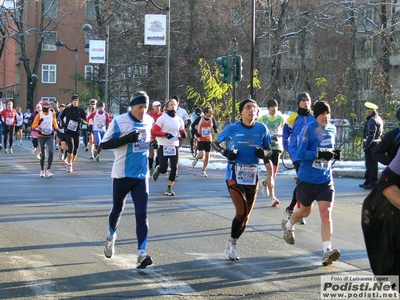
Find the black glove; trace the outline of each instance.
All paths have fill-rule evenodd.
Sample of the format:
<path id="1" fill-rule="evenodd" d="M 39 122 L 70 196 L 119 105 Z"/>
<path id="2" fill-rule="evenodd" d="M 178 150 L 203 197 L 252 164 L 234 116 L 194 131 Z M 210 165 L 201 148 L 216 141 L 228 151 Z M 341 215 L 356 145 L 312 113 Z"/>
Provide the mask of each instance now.
<path id="1" fill-rule="evenodd" d="M 195 135 L 196 137 L 200 137 L 202 136 L 198 133 L 196 133 Z"/>
<path id="2" fill-rule="evenodd" d="M 336 149 L 332 152 L 334 152 L 334 157 L 336 160 L 340 160 L 341 156 L 341 149 Z"/>
<path id="3" fill-rule="evenodd" d="M 324 159 L 328 161 L 332 160 L 334 157 L 334 153 L 330 151 L 318 151 L 317 154 L 317 158 L 320 159 Z"/>
<path id="4" fill-rule="evenodd" d="M 223 156 L 225 156 L 228 160 L 232 161 L 235 160 L 238 154 L 238 151 L 236 150 L 224 150 L 223 152 Z"/>
<path id="5" fill-rule="evenodd" d="M 263 149 L 259 147 L 256 147 L 256 149 L 254 153 L 254 154 L 256 157 L 261 159 L 265 157 L 265 154 Z"/>
<path id="6" fill-rule="evenodd" d="M 139 131 L 136 130 L 126 135 L 125 138 L 127 143 L 134 143 L 138 141 L 139 133 L 140 135 Z"/>
<path id="7" fill-rule="evenodd" d="M 43 118 L 42 117 L 39 121 L 39 125 L 43 122 Z"/>
<path id="8" fill-rule="evenodd" d="M 165 136 L 167 139 L 170 139 L 174 137 L 172 134 L 168 133 L 166 133 Z"/>
<path id="9" fill-rule="evenodd" d="M 79 118 L 78 117 L 77 122 L 82 123 L 84 121 L 83 118 Z"/>
<path id="10" fill-rule="evenodd" d="M 155 140 L 150 143 L 150 144 L 153 148 L 154 149 L 158 149 L 159 145 L 158 147 L 158 143 L 157 140 Z"/>

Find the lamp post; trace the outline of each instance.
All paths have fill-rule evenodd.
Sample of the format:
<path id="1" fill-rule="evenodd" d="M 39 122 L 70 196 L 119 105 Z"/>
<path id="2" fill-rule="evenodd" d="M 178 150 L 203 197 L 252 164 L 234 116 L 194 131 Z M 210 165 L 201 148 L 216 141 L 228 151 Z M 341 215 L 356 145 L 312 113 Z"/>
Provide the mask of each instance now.
<path id="1" fill-rule="evenodd" d="M 166 65 L 165 70 L 166 68 L 165 87 L 165 101 L 169 101 L 169 93 L 170 77 L 169 79 L 170 71 L 170 0 L 167 0 L 167 7 L 161 7 L 154 2 L 153 0 L 134 0 L 134 2 L 148 2 L 150 1 L 153 6 L 160 10 L 166 11 Z"/>
<path id="2" fill-rule="evenodd" d="M 108 111 L 111 108 L 108 102 L 108 86 L 109 76 L 108 72 L 109 54 L 109 27 L 107 24 L 106 28 L 106 32 L 105 39 L 106 37 L 105 60 L 105 78 L 104 97 L 104 103 L 106 104 Z M 98 35 L 101 37 L 102 35 L 95 29 L 89 24 L 84 24 L 82 28 L 82 30 L 87 31 L 93 31 Z"/>
<path id="3" fill-rule="evenodd" d="M 60 47 L 64 46 L 68 50 L 74 52 L 75 52 L 75 66 L 74 83 L 74 92 L 77 92 L 77 78 L 78 58 L 78 51 L 77 42 L 76 44 L 76 48 L 74 49 L 69 48 L 66 44 L 65 45 L 62 41 L 58 40 L 57 42 L 56 40 L 55 46 Z"/>
<path id="4" fill-rule="evenodd" d="M 30 59 L 23 56 L 19 57 L 19 61 L 23 61 L 27 76 L 27 91 L 26 89 L 27 97 L 27 108 L 29 108 L 32 112 L 33 110 L 33 95 L 37 81 L 38 78 L 36 74 L 32 74 L 29 67 L 29 63 Z"/>

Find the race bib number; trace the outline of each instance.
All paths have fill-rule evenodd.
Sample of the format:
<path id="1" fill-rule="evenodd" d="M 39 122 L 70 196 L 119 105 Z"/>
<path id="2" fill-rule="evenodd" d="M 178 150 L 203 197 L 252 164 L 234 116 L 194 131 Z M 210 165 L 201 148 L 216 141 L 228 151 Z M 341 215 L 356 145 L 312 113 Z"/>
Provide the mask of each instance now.
<path id="1" fill-rule="evenodd" d="M 147 135 L 145 130 L 141 131 L 140 132 L 140 136 L 139 134 L 138 140 L 137 142 L 133 144 L 133 152 L 145 152 L 147 151 L 149 146 L 149 142 L 145 142 L 147 141 Z"/>
<path id="2" fill-rule="evenodd" d="M 312 167 L 317 169 L 326 170 L 330 168 L 332 164 L 332 161 L 328 161 L 324 159 L 317 159 L 313 161 Z"/>
<path id="3" fill-rule="evenodd" d="M 103 123 L 97 123 L 97 129 L 101 129 L 99 130 L 103 129 L 104 125 Z"/>
<path id="4" fill-rule="evenodd" d="M 14 121 L 14 119 L 12 118 L 7 117 L 6 120 L 6 125 L 11 126 L 13 125 Z"/>
<path id="5" fill-rule="evenodd" d="M 211 136 L 211 127 L 203 127 L 202 130 L 202 137 L 207 137 Z"/>
<path id="6" fill-rule="evenodd" d="M 69 120 L 67 127 L 67 129 L 73 131 L 77 131 L 78 125 L 79 123 L 78 122 L 73 120 Z"/>
<path id="7" fill-rule="evenodd" d="M 172 156 L 176 155 L 176 147 L 174 146 L 164 146 L 163 149 L 163 155 L 166 156 Z"/>
<path id="8" fill-rule="evenodd" d="M 238 184 L 247 185 L 255 185 L 258 171 L 257 165 L 248 165 L 236 164 L 236 180 Z"/>
<path id="9" fill-rule="evenodd" d="M 52 133 L 52 129 L 50 128 L 42 128 L 41 133 L 45 135 L 51 135 Z"/>

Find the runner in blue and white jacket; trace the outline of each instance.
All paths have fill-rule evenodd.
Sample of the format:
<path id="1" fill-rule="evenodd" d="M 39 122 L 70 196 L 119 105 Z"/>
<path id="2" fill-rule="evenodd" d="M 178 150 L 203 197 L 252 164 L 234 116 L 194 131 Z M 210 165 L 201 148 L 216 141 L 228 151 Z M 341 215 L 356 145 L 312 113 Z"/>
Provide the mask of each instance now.
<path id="1" fill-rule="evenodd" d="M 311 213 L 312 207 L 312 203 L 317 200 L 321 221 L 322 244 L 324 253 L 322 263 L 325 266 L 329 265 L 340 258 L 340 251 L 337 249 L 331 249 L 331 240 L 333 228 L 331 213 L 332 213 L 335 192 L 331 168 L 333 159 L 340 159 L 340 151 L 335 149 L 336 131 L 336 127 L 330 123 L 330 116 L 331 110 L 329 104 L 325 101 L 320 101 L 315 104 L 313 109 L 316 120 L 304 126 L 300 134 L 297 151 L 297 155 L 301 162 L 299 172 L 298 170 L 297 194 L 300 204 L 300 208 L 293 212 L 289 220 L 283 218 L 281 225 L 284 232 L 284 240 L 290 244 L 294 244 L 295 240 L 294 231 L 294 224 Z"/>
<path id="2" fill-rule="evenodd" d="M 114 118 L 111 124 L 108 128 L 101 142 L 102 149 L 113 149 L 114 155 L 114 161 L 111 176 L 113 179 L 113 207 L 109 214 L 109 232 L 104 249 L 104 253 L 107 258 L 111 258 L 115 252 L 115 248 L 116 232 L 118 227 L 128 194 L 131 194 L 135 208 L 136 228 L 136 232 L 138 243 L 138 253 L 137 268 L 143 269 L 152 264 L 152 258 L 146 253 L 147 247 L 148 224 L 147 213 L 147 207 L 149 191 L 148 184 L 148 159 L 147 155 L 150 138 L 150 133 L 153 120 L 147 113 L 149 102 L 149 98 L 145 92 L 138 92 L 130 102 L 131 111 Z"/>

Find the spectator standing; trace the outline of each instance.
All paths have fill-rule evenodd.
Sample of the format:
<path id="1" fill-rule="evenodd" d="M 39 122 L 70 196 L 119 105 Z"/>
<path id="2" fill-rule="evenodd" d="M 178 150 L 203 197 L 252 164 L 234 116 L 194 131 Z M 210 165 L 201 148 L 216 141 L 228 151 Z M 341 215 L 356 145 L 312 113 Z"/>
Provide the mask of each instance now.
<path id="1" fill-rule="evenodd" d="M 42 100 L 42 110 L 36 115 L 32 124 L 33 128 L 38 128 L 38 140 L 42 155 L 41 156 L 40 163 L 41 169 L 40 173 L 40 177 L 53 177 L 53 174 L 51 168 L 53 160 L 54 150 L 54 134 L 58 129 L 57 121 L 56 120 L 56 116 L 50 109 L 50 102 L 47 100 Z M 48 159 L 46 172 L 44 166 L 45 156 L 46 152 Z"/>
<path id="2" fill-rule="evenodd" d="M 198 149 L 199 151 L 197 156 L 192 163 L 192 166 L 194 169 L 198 161 L 204 158 L 202 171 L 200 175 L 203 177 L 208 177 L 206 171 L 209 163 L 211 147 L 212 137 L 212 131 L 217 134 L 217 127 L 215 119 L 213 117 L 213 111 L 211 106 L 204 108 L 203 112 L 203 116 L 198 117 L 191 125 L 191 129 L 194 135 L 198 142 Z"/>
<path id="3" fill-rule="evenodd" d="M 330 105 L 325 101 L 320 101 L 314 104 L 314 115 L 316 120 L 304 126 L 300 134 L 297 152 L 297 158 L 301 161 L 298 173 L 297 192 L 300 205 L 299 209 L 293 212 L 289 219 L 283 219 L 281 225 L 284 232 L 284 240 L 290 244 L 294 244 L 295 240 L 294 229 L 294 224 L 306 217 L 311 213 L 313 201 L 317 200 L 321 221 L 321 229 L 323 253 L 322 264 L 325 266 L 329 265 L 340 258 L 340 252 L 337 248 L 332 250 L 331 241 L 333 229 L 332 217 L 331 215 L 333 207 L 335 191 L 331 167 L 333 158 L 340 158 L 338 150 L 335 150 L 336 132 L 336 127 L 330 123 L 330 118 L 331 112 Z"/>
<path id="4" fill-rule="evenodd" d="M 272 207 L 275 207 L 281 203 L 275 194 L 275 181 L 277 174 L 279 163 L 280 156 L 283 150 L 282 137 L 283 129 L 285 122 L 285 120 L 282 114 L 278 109 L 278 102 L 274 99 L 272 99 L 267 102 L 268 114 L 261 116 L 258 121 L 266 125 L 269 131 L 271 138 L 271 144 L 272 154 L 270 158 L 270 162 L 267 163 L 266 166 L 267 173 L 265 181 L 262 182 L 263 187 L 262 191 L 264 196 L 271 196 L 271 203 Z"/>
<path id="5" fill-rule="evenodd" d="M 13 143 L 13 139 L 15 130 L 16 122 L 16 111 L 13 107 L 13 101 L 11 100 L 7 100 L 6 105 L 6 109 L 2 110 L 1 114 L 3 125 L 4 146 L 6 153 L 13 153 L 13 148 L 12 150 Z M 7 144 L 8 142 L 8 146 L 7 148 Z"/>
<path id="6" fill-rule="evenodd" d="M 383 131 L 383 122 L 377 111 L 378 106 L 370 102 L 365 102 L 364 105 L 366 109 L 366 121 L 364 126 L 363 137 L 363 145 L 365 157 L 365 172 L 364 177 L 365 181 L 361 184 L 358 185 L 365 189 L 372 189 L 375 185 L 377 181 L 378 177 L 378 161 L 374 160 L 373 152 L 381 140 L 381 136 Z"/>
<path id="7" fill-rule="evenodd" d="M 190 117 L 190 120 L 191 124 L 199 117 L 203 115 L 203 113 L 200 107 L 196 107 L 195 110 Z M 192 130 L 191 129 L 191 125 L 190 128 L 189 132 L 190 140 L 190 150 L 193 155 L 194 152 L 194 142 L 195 136 Z"/>
<path id="8" fill-rule="evenodd" d="M 165 195 L 174 197 L 175 193 L 172 189 L 175 182 L 177 172 L 179 157 L 179 149 L 180 141 L 184 138 L 186 138 L 186 133 L 183 121 L 179 116 L 177 116 L 178 103 L 175 99 L 171 99 L 165 103 L 166 111 L 163 115 L 159 117 L 153 126 L 151 132 L 152 136 L 156 136 L 159 143 L 157 151 L 157 155 L 159 159 L 160 163 L 154 170 L 152 177 L 155 182 L 158 179 L 159 175 L 167 173 L 168 163 L 170 163 L 171 169 L 168 179 L 168 185 L 165 192 Z"/>
<path id="9" fill-rule="evenodd" d="M 94 156 L 96 161 L 99 162 L 100 158 L 100 153 L 102 149 L 100 145 L 101 141 L 104 136 L 105 132 L 109 125 L 111 121 L 109 114 L 109 113 L 104 110 L 104 106 L 103 103 L 99 102 L 98 105 L 98 109 L 92 112 L 88 117 L 87 121 L 92 124 L 92 130 L 94 139 L 92 143 L 93 143 L 95 148 L 94 151 Z"/>
<path id="10" fill-rule="evenodd" d="M 147 208 L 149 192 L 148 179 L 148 164 L 147 153 L 149 145 L 152 120 L 150 116 L 146 114 L 149 103 L 149 98 L 145 92 L 138 92 L 132 98 L 130 102 L 131 111 L 116 117 L 115 117 L 106 132 L 102 140 L 101 145 L 102 149 L 113 149 L 115 159 L 113 164 L 111 176 L 113 179 L 113 206 L 108 218 L 109 231 L 105 244 L 104 253 L 107 258 L 111 258 L 115 252 L 116 233 L 125 205 L 128 193 L 131 195 L 135 209 L 136 227 L 136 233 L 138 244 L 138 251 L 137 268 L 143 269 L 152 264 L 152 259 L 147 253 L 148 231 L 148 225 Z"/>
<path id="11" fill-rule="evenodd" d="M 297 146 L 299 139 L 300 133 L 303 127 L 307 124 L 315 120 L 315 119 L 311 112 L 311 99 L 310 95 L 306 92 L 301 92 L 297 97 L 297 103 L 298 107 L 296 112 L 289 116 L 284 126 L 283 133 L 283 144 L 284 150 L 288 151 L 294 166 L 297 174 L 300 167 L 300 160 L 297 155 Z M 299 206 L 297 199 L 297 190 L 295 186 L 293 193 L 292 200 L 288 207 L 287 206 L 285 210 L 285 214 L 289 217 L 293 212 L 297 203 Z M 300 220 L 300 224 L 305 224 L 305 219 Z"/>
<path id="12" fill-rule="evenodd" d="M 238 240 L 244 231 L 249 221 L 250 216 L 255 204 L 258 192 L 259 184 L 259 172 L 258 167 L 259 159 L 265 159 L 271 154 L 270 147 L 270 138 L 267 127 L 263 124 L 256 121 L 259 108 L 255 100 L 250 99 L 243 99 L 239 105 L 239 111 L 241 116 L 241 120 L 227 125 L 221 132 L 213 142 L 213 147 L 228 159 L 226 174 L 226 179 L 227 187 L 236 211 L 231 227 L 231 233 L 226 245 L 225 254 L 226 259 L 232 261 L 239 260 L 240 258 L 236 248 Z M 226 142 L 226 150 L 221 145 L 222 142 Z"/>
<path id="13" fill-rule="evenodd" d="M 29 125 L 31 128 L 32 144 L 32 148 L 31 152 L 34 156 L 37 150 L 37 159 L 41 160 L 41 153 L 40 148 L 38 142 L 38 128 L 32 128 L 33 122 L 36 116 L 42 109 L 42 107 L 40 103 L 39 103 L 35 106 L 35 110 L 31 115 L 29 121 Z"/>

